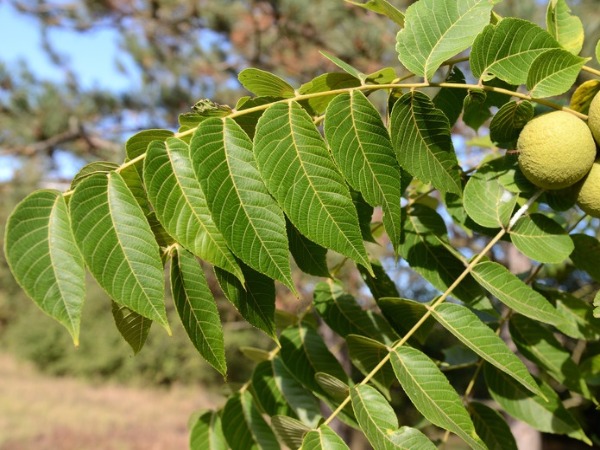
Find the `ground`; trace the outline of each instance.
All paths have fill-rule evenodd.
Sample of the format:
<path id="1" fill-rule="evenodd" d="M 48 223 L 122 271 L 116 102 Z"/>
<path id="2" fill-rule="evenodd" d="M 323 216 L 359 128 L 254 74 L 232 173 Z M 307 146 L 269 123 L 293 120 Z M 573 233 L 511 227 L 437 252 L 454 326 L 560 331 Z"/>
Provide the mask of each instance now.
<path id="1" fill-rule="evenodd" d="M 145 389 L 112 385 L 91 385 L 77 379 L 48 377 L 38 373 L 30 366 L 4 354 L 0 354 L 0 437 L 0 450 L 52 449 L 67 450 L 145 450 L 188 449 L 188 424 L 191 414 L 201 408 L 210 408 L 222 402 L 218 394 L 211 394 L 198 387 L 177 387 L 167 390 Z"/>

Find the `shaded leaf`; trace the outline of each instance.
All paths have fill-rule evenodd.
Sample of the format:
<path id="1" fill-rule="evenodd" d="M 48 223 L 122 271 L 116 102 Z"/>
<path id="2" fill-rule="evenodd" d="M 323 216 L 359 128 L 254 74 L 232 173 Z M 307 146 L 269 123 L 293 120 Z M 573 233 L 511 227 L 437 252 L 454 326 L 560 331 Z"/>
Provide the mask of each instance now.
<path id="1" fill-rule="evenodd" d="M 534 114 L 534 108 L 532 103 L 528 101 L 511 101 L 502 106 L 498 112 L 494 116 L 490 124 L 490 137 L 493 142 L 497 143 L 500 147 L 507 148 L 515 148 L 518 137 L 521 131 L 527 122 L 533 118 Z"/>
<path id="2" fill-rule="evenodd" d="M 487 95 L 483 89 L 469 89 L 468 94 L 463 101 L 463 122 L 468 126 L 474 130 L 477 131 L 492 115 L 490 110 L 486 103 Z"/>
<path id="3" fill-rule="evenodd" d="M 318 429 L 312 430 L 305 435 L 301 448 L 304 450 L 350 450 L 348 446 L 344 442 L 331 428 L 326 425 L 321 425 Z"/>
<path id="4" fill-rule="evenodd" d="M 405 392 L 419 412 L 432 423 L 458 435 L 474 449 L 486 449 L 485 445 L 477 435 L 472 421 L 462 403 L 461 399 L 446 378 L 433 361 L 423 353 L 413 348 L 403 346 L 395 349 L 391 354 L 392 367 Z"/>
<path id="5" fill-rule="evenodd" d="M 499 412 L 482 403 L 476 402 L 469 402 L 469 410 L 477 433 L 487 446 L 489 450 L 517 450 L 517 444 L 509 426 Z"/>
<path id="6" fill-rule="evenodd" d="M 333 157 L 345 178 L 354 189 L 360 192 L 366 201 L 372 206 L 382 206 L 384 214 L 383 221 L 387 233 L 395 249 L 399 242 L 401 230 L 401 172 L 395 157 L 390 138 L 379 113 L 361 91 L 353 91 L 347 94 L 338 95 L 329 105 L 326 112 L 324 129 Z"/>
<path id="7" fill-rule="evenodd" d="M 383 314 L 394 327 L 395 330 L 402 336 L 406 335 L 411 330 L 427 312 L 427 306 L 423 303 L 408 299 L 400 298 L 380 298 L 377 303 Z M 432 328 L 436 322 L 430 317 L 413 332 L 412 336 L 419 344 L 424 344 Z"/>
<path id="8" fill-rule="evenodd" d="M 173 132 L 169 130 L 159 129 L 150 129 L 141 131 L 130 137 L 125 144 L 126 156 L 126 160 L 130 161 L 142 157 L 145 153 L 148 146 L 153 140 L 163 141 L 170 137 L 174 136 Z M 142 165 L 138 163 L 134 166 L 140 177 L 142 177 Z"/>
<path id="9" fill-rule="evenodd" d="M 588 113 L 591 102 L 597 93 L 600 92 L 600 80 L 587 80 L 579 85 L 574 92 L 571 98 L 569 107 L 574 110 L 584 114 Z"/>
<path id="10" fill-rule="evenodd" d="M 360 80 L 363 85 L 366 79 L 366 75 L 341 59 L 335 56 L 324 51 L 320 51 L 321 54 L 331 62 L 348 74 Z"/>
<path id="11" fill-rule="evenodd" d="M 366 3 L 356 1 L 348 0 L 344 0 L 354 5 L 359 6 L 365 9 L 370 10 L 383 15 L 387 17 L 401 27 L 404 27 L 404 14 L 392 5 L 386 0 L 367 0 Z"/>
<path id="12" fill-rule="evenodd" d="M 359 335 L 347 335 L 346 340 L 351 360 L 354 366 L 357 368 L 365 375 L 369 374 L 382 360 L 389 352 L 387 346 L 375 340 Z M 370 380 L 386 397 L 390 398 L 389 389 L 391 385 L 395 382 L 395 375 L 389 361 L 377 371 Z"/>
<path id="13" fill-rule="evenodd" d="M 240 100 L 236 108 L 239 111 L 243 111 L 243 113 L 235 117 L 234 119 L 252 140 L 254 136 L 256 127 L 258 120 L 263 114 L 265 109 L 264 106 L 272 103 L 278 100 L 276 97 L 247 97 Z"/>
<path id="14" fill-rule="evenodd" d="M 327 256 L 327 249 L 313 242 L 301 234 L 289 220 L 286 220 L 287 234 L 290 251 L 299 269 L 308 274 L 321 277 L 330 277 L 326 256 Z"/>
<path id="15" fill-rule="evenodd" d="M 192 254 L 177 245 L 172 257 L 170 279 L 173 298 L 178 314 L 187 333 L 194 346 L 209 364 L 225 377 L 227 371 L 225 356 L 223 332 L 216 304 L 201 267 Z"/>
<path id="16" fill-rule="evenodd" d="M 118 164 L 111 162 L 99 161 L 95 161 L 88 164 L 79 170 L 71 182 L 70 187 L 71 190 L 75 188 L 82 180 L 92 175 L 99 173 L 108 173 L 114 171 L 119 168 Z"/>
<path id="17" fill-rule="evenodd" d="M 112 301 L 112 314 L 117 329 L 121 335 L 130 346 L 136 355 L 141 349 L 142 349 L 146 341 L 152 322 L 152 321 L 138 314 L 125 306 L 117 304 L 116 302 Z"/>
<path id="18" fill-rule="evenodd" d="M 270 416 L 281 415 L 294 417 L 295 415 L 293 411 L 286 402 L 285 398 L 279 389 L 276 382 L 273 370 L 272 361 L 267 360 L 257 364 L 252 374 L 252 388 L 257 405 L 259 405 L 261 410 Z"/>
<path id="19" fill-rule="evenodd" d="M 85 298 L 85 275 L 84 262 L 75 242 L 76 238 L 73 233 L 65 199 L 60 192 L 51 190 L 40 190 L 29 195 L 16 206 L 7 220 L 4 244 L 4 253 L 11 272 L 19 284 L 27 294 L 44 312 L 67 328 L 74 342 L 78 346 L 80 328 L 81 312 Z"/>
<path id="20" fill-rule="evenodd" d="M 210 411 L 201 415 L 192 427 L 190 435 L 190 450 L 227 450 L 228 446 L 224 436 L 221 424 L 221 419 L 218 412 L 214 411 Z"/>
<path id="21" fill-rule="evenodd" d="M 376 301 L 383 297 L 397 297 L 400 295 L 394 281 L 389 276 L 379 261 L 372 261 L 371 265 L 375 276 L 372 276 L 367 270 L 360 266 L 358 267 L 365 283 L 371 292 L 372 295 Z"/>
<path id="22" fill-rule="evenodd" d="M 269 72 L 256 68 L 248 68 L 241 71 L 238 75 L 238 79 L 241 85 L 249 91 L 253 93 L 257 96 L 269 96 L 283 98 L 293 98 L 295 94 L 294 88 L 284 80 L 277 76 Z"/>
<path id="23" fill-rule="evenodd" d="M 144 163 L 144 179 L 149 198 L 159 220 L 169 234 L 179 243 L 194 254 L 210 263 L 230 272 L 243 282 L 243 275 L 223 236 L 217 228 L 210 214 L 206 198 L 194 173 L 188 145 L 180 139 L 169 138 L 165 141 L 154 141 L 149 145 Z"/>
<path id="24" fill-rule="evenodd" d="M 253 269 L 283 283 L 295 292 L 289 261 L 289 253 L 283 213 L 266 189 L 254 162 L 251 142 L 247 135 L 233 119 L 225 119 L 208 119 L 198 127 L 191 142 L 190 147 L 195 173 L 201 184 L 212 218 L 235 255 Z"/>
<path id="25" fill-rule="evenodd" d="M 436 2 L 436 0 L 422 0 L 407 7 L 405 27 L 398 33 L 396 48 L 401 63 L 413 73 L 425 77 L 426 81 L 430 81 L 435 72 L 444 61 L 456 55 L 471 46 L 475 38 L 489 22 L 490 14 L 494 3 L 500 0 L 458 0 L 450 2 Z"/>
<path id="26" fill-rule="evenodd" d="M 565 0 L 550 0 L 546 12 L 546 24 L 548 32 L 558 41 L 563 48 L 576 55 L 580 53 L 584 40 L 584 29 L 581 20 L 576 16 L 570 14 L 571 10 Z"/>
<path id="27" fill-rule="evenodd" d="M 600 261 L 600 241 L 594 237 L 584 234 L 573 234 L 571 237 L 574 245 L 574 249 L 570 256 L 571 259 L 576 268 L 586 271 L 594 280 L 600 282 L 600 264 L 597 263 Z"/>
<path id="28" fill-rule="evenodd" d="M 443 87 L 438 92 L 433 99 L 433 103 L 435 107 L 443 112 L 447 116 L 450 126 L 453 126 L 457 121 L 463 109 L 464 98 L 467 96 L 467 89 L 462 89 Z M 445 82 L 449 83 L 464 84 L 466 83 L 464 74 L 455 65 L 447 76 Z"/>
<path id="29" fill-rule="evenodd" d="M 475 279 L 487 290 L 507 306 L 519 313 L 536 320 L 553 325 L 557 325 L 563 322 L 564 320 L 560 313 L 542 296 L 510 272 L 503 266 L 497 263 L 488 261 L 478 263 L 473 269 L 472 273 Z"/>
<path id="30" fill-rule="evenodd" d="M 436 108 L 431 100 L 425 94 L 416 91 L 402 95 L 395 103 L 391 114 L 390 125 L 393 144 L 400 166 L 425 183 L 430 183 L 440 191 L 461 194 L 462 190 L 458 163 L 450 135 L 450 125 L 444 113 Z"/>
<path id="31" fill-rule="evenodd" d="M 297 449 L 301 447 L 304 437 L 312 429 L 298 420 L 291 417 L 279 415 L 276 415 L 271 418 L 271 425 L 276 435 L 291 449 Z"/>
<path id="32" fill-rule="evenodd" d="M 569 293 L 552 289 L 540 289 L 540 286 L 536 286 L 540 293 L 550 300 L 564 319 L 557 327 L 561 332 L 575 339 L 592 340 L 596 340 L 600 339 L 600 322 L 593 320 L 593 308 L 588 302 Z"/>
<path id="33" fill-rule="evenodd" d="M 543 263 L 560 263 L 567 259 L 574 249 L 573 241 L 561 225 L 546 215 L 534 213 L 530 215 L 521 217 L 510 229 L 510 235 L 512 243 L 524 254 L 530 258 Z"/>
<path id="34" fill-rule="evenodd" d="M 320 372 L 315 373 L 315 380 L 328 395 L 329 397 L 333 399 L 337 402 L 341 402 L 345 400 L 348 395 L 350 390 L 348 385 L 337 378 L 333 376 L 326 373 Z"/>
<path id="35" fill-rule="evenodd" d="M 301 233 L 317 244 L 330 248 L 369 268 L 369 261 L 363 244 L 357 217 L 347 186 L 331 159 L 326 145 L 309 115 L 295 101 L 284 104 L 274 104 L 263 114 L 258 123 L 254 144 L 254 153 L 261 176 L 265 181 L 268 189 L 291 221 Z"/>
<path id="36" fill-rule="evenodd" d="M 339 89 L 343 89 L 361 86 L 360 79 L 346 73 L 341 73 L 335 72 L 333 73 L 326 73 L 318 76 L 312 80 L 300 86 L 298 93 L 302 95 L 307 95 L 332 91 Z M 307 108 L 312 114 L 320 114 L 324 113 L 330 101 L 334 99 L 337 94 L 332 94 L 313 97 L 307 99 L 300 103 Z"/>
<path id="37" fill-rule="evenodd" d="M 591 58 L 582 58 L 575 55 L 566 50 L 560 49 L 551 49 L 539 55 L 532 63 L 527 78 L 526 84 L 532 97 L 541 98 L 559 95 L 565 93 L 573 86 L 582 67 Z"/>
<path id="38" fill-rule="evenodd" d="M 99 174 L 88 177 L 77 186 L 70 201 L 70 209 L 74 235 L 87 266 L 94 277 L 112 299 L 141 315 L 159 323 L 169 330 L 164 303 L 164 274 L 158 245 L 142 210 L 118 173 L 112 172 L 107 175 Z"/>

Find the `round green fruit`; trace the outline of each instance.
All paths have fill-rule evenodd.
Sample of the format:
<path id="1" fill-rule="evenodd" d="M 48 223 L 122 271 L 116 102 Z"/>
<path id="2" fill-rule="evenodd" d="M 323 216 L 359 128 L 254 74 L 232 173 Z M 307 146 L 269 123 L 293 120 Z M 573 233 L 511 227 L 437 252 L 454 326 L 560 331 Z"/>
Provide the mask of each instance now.
<path id="1" fill-rule="evenodd" d="M 551 190 L 560 189 L 573 185 L 584 177 L 589 171 L 596 157 L 596 146 L 591 132 L 586 123 L 572 114 L 564 111 L 555 111 L 535 118 L 526 124 L 519 137 L 517 143 L 519 167 L 526 178 L 538 187 Z"/>
<path id="2" fill-rule="evenodd" d="M 600 94 L 596 94 L 592 101 L 590 105 L 588 119 L 588 126 L 592 133 L 594 138 L 599 145 L 600 143 Z"/>
<path id="3" fill-rule="evenodd" d="M 579 185 L 579 191 L 577 197 L 577 203 L 581 209 L 589 215 L 595 217 L 600 217 L 600 160 L 596 160 L 588 174 Z"/>

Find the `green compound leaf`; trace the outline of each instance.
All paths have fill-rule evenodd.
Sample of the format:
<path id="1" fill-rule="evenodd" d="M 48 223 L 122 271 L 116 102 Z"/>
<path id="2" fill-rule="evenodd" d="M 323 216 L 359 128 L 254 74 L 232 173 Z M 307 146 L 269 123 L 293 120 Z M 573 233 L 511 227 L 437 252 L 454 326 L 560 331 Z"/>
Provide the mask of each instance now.
<path id="1" fill-rule="evenodd" d="M 474 76 L 483 80 L 490 80 L 495 76 L 513 85 L 520 85 L 526 83 L 529 71 L 534 60 L 541 54 L 550 49 L 560 48 L 559 44 L 549 33 L 538 26 L 525 20 L 513 18 L 504 18 L 496 25 L 487 25 L 480 35 L 474 41 L 470 57 L 471 68 Z"/>
<path id="2" fill-rule="evenodd" d="M 521 131 L 527 122 L 533 118 L 534 114 L 534 107 L 532 103 L 528 101 L 512 101 L 502 106 L 494 116 L 490 124 L 490 137 L 492 141 L 498 144 L 499 147 L 512 149 L 516 147 L 516 142 Z"/>
<path id="3" fill-rule="evenodd" d="M 396 48 L 401 63 L 413 73 L 425 77 L 426 81 L 431 80 L 434 74 L 444 61 L 456 55 L 469 47 L 475 38 L 489 22 L 492 6 L 501 0 L 457 0 L 453 1 L 421 0 L 407 8 L 405 19 L 405 28 L 398 33 Z"/>
<path id="4" fill-rule="evenodd" d="M 593 320 L 593 307 L 586 301 L 566 292 L 553 289 L 544 289 L 539 291 L 554 304 L 557 310 L 564 319 L 564 322 L 557 327 L 561 332 L 575 339 L 591 340 L 591 341 L 600 339 L 600 322 Z"/>
<path id="5" fill-rule="evenodd" d="M 377 303 L 383 314 L 397 331 L 402 336 L 408 333 L 427 312 L 427 306 L 423 303 L 408 299 L 387 297 L 378 299 Z M 436 324 L 432 317 L 428 317 L 412 335 L 410 339 L 414 338 L 419 344 L 423 345 L 427 339 L 432 327 Z"/>
<path id="6" fill-rule="evenodd" d="M 75 176 L 72 181 L 70 185 L 70 190 L 74 189 L 82 180 L 92 175 L 100 173 L 108 173 L 114 171 L 119 168 L 118 164 L 111 162 L 99 161 L 95 161 L 84 166 Z"/>
<path id="7" fill-rule="evenodd" d="M 275 288 L 273 280 L 264 275 L 255 271 L 242 263 L 241 266 L 246 282 L 245 286 L 234 276 L 228 272 L 216 267 L 214 268 L 218 283 L 226 297 L 236 308 L 245 320 L 252 325 L 266 333 L 266 334 L 277 342 L 277 337 L 275 331 Z"/>
<path id="8" fill-rule="evenodd" d="M 356 1 L 349 0 L 345 0 L 345 1 L 354 5 L 359 6 L 365 9 L 370 10 L 383 15 L 387 17 L 401 27 L 404 27 L 405 19 L 404 14 L 392 5 L 386 0 L 369 0 L 365 3 Z"/>
<path id="9" fill-rule="evenodd" d="M 200 182 L 213 219 L 234 254 L 253 269 L 283 283 L 295 292 L 290 269 L 288 244 L 283 213 L 267 190 L 256 167 L 251 142 L 247 135 L 233 119 L 225 119 L 209 119 L 201 123 L 195 133 L 190 146 L 195 173 Z"/>
<path id="10" fill-rule="evenodd" d="M 154 140 L 163 141 L 170 137 L 174 136 L 173 132 L 169 130 L 159 129 L 151 129 L 149 130 L 144 130 L 137 133 L 128 139 L 125 144 L 126 156 L 127 161 L 133 160 L 139 157 L 142 157 L 146 151 L 149 144 Z M 141 179 L 142 175 L 142 163 L 134 164 L 134 166 Z"/>
<path id="11" fill-rule="evenodd" d="M 116 327 L 119 332 L 124 339 L 130 346 L 136 355 L 142 349 L 146 341 L 152 322 L 152 321 L 138 314 L 125 306 L 117 304 L 116 302 L 112 301 L 112 313 Z"/>
<path id="12" fill-rule="evenodd" d="M 241 71 L 238 76 L 238 79 L 244 88 L 258 96 L 269 96 L 279 98 L 291 98 L 295 96 L 294 88 L 284 80 L 277 76 L 269 72 L 255 68 L 248 68 Z"/>
<path id="13" fill-rule="evenodd" d="M 256 402 L 260 410 L 264 412 L 271 417 L 276 415 L 289 416 L 295 417 L 294 412 L 287 403 L 285 398 L 277 385 L 271 360 L 266 360 L 257 364 L 252 374 L 252 388 Z"/>
<path id="14" fill-rule="evenodd" d="M 537 98 L 541 98 L 559 95 L 568 91 L 574 84 L 584 64 L 592 58 L 579 57 L 563 49 L 552 49 L 541 54 L 533 61 L 527 77 L 526 84 L 531 96 Z"/>
<path id="15" fill-rule="evenodd" d="M 184 247 L 197 256 L 235 275 L 243 282 L 243 275 L 224 238 L 217 228 L 210 214 L 205 196 L 198 181 L 195 176 L 190 157 L 189 147 L 183 140 L 169 137 L 166 141 L 154 141 L 149 145 L 144 163 L 144 179 L 149 198 L 160 222 L 171 236 Z"/>
<path id="16" fill-rule="evenodd" d="M 591 446 L 591 443 L 583 431 L 579 423 L 563 405 L 557 393 L 545 382 L 540 383 L 540 388 L 545 398 L 523 390 L 520 385 L 507 375 L 487 364 L 484 367 L 484 374 L 488 389 L 493 399 L 511 416 L 528 424 L 539 431 L 557 434 L 565 434 L 575 439 L 581 440 Z"/>
<path id="17" fill-rule="evenodd" d="M 497 334 L 466 307 L 456 304 L 444 303 L 431 310 L 432 316 L 444 327 L 475 353 L 513 378 L 531 392 L 538 394 L 539 388 L 523 363 Z"/>
<path id="18" fill-rule="evenodd" d="M 507 226 L 509 222 L 519 197 L 506 189 L 501 183 L 499 179 L 499 172 L 503 169 L 504 161 L 499 158 L 481 166 L 469 180 L 465 186 L 464 195 L 464 207 L 470 218 L 479 225 L 489 228 L 498 228 Z"/>
<path id="19" fill-rule="evenodd" d="M 597 263 L 600 261 L 600 241 L 597 239 L 591 236 L 583 234 L 573 234 L 571 237 L 575 247 L 570 256 L 571 259 L 576 268 L 586 271 L 594 280 L 600 282 L 600 264 Z"/>
<path id="20" fill-rule="evenodd" d="M 187 333 L 194 346 L 209 364 L 215 368 L 218 372 L 225 376 L 227 370 L 225 356 L 223 332 L 216 304 L 201 267 L 192 254 L 177 245 L 173 254 L 171 265 L 171 288 L 175 305 L 180 318 Z"/>
<path id="21" fill-rule="evenodd" d="M 301 233 L 314 242 L 324 247 L 330 248 L 369 268 L 369 260 L 363 243 L 357 216 L 347 185 L 334 164 L 324 141 L 307 112 L 296 102 L 274 104 L 268 108 L 258 122 L 254 143 L 254 153 L 260 173 L 268 189 L 291 221 Z"/>
<path id="22" fill-rule="evenodd" d="M 76 240 L 88 268 L 100 285 L 114 301 L 129 308 L 139 314 L 161 324 L 169 331 L 164 302 L 164 274 L 158 245 L 142 210 L 119 173 L 114 172 L 107 175 L 100 174 L 91 176 L 80 183 L 75 190 L 70 201 L 71 219 Z"/>
<path id="23" fill-rule="evenodd" d="M 228 446 L 223 433 L 220 416 L 218 412 L 214 411 L 208 411 L 200 416 L 192 427 L 190 434 L 190 450 L 227 450 Z"/>
<path id="24" fill-rule="evenodd" d="M 477 433 L 487 446 L 489 450 L 518 450 L 515 439 L 508 425 L 501 414 L 497 411 L 482 403 L 476 402 L 469 402 L 469 410 Z"/>
<path id="25" fill-rule="evenodd" d="M 304 84 L 299 88 L 298 93 L 302 95 L 309 94 L 328 92 L 333 90 L 351 88 L 361 86 L 360 79 L 346 73 L 334 72 L 332 73 L 326 73 L 318 76 L 312 80 Z M 323 114 L 328 106 L 329 102 L 336 98 L 337 94 L 318 96 L 301 102 L 312 114 Z"/>
<path id="26" fill-rule="evenodd" d="M 350 391 L 352 406 L 360 426 L 369 441 L 376 450 L 391 450 L 400 449 L 411 450 L 417 448 L 425 450 L 433 450 L 437 447 L 424 435 L 416 429 L 405 427 L 399 429 L 398 419 L 395 412 L 385 398 L 375 389 L 367 385 L 359 385 Z"/>
<path id="27" fill-rule="evenodd" d="M 331 276 L 327 264 L 327 249 L 311 241 L 300 233 L 289 220 L 286 220 L 287 231 L 287 235 L 289 243 L 289 249 L 299 269 L 306 273 L 316 276 L 329 278 Z"/>
<path id="28" fill-rule="evenodd" d="M 521 354 L 545 370 L 556 380 L 568 388 L 583 395 L 587 398 L 591 397 L 590 393 L 577 365 L 573 360 L 570 354 L 558 340 L 551 331 L 537 322 L 520 315 L 513 315 L 510 320 L 510 333 Z"/>
<path id="29" fill-rule="evenodd" d="M 84 261 L 76 245 L 65 200 L 60 192 L 51 190 L 41 190 L 31 194 L 18 204 L 9 217 L 6 226 L 4 250 L 8 264 L 16 280 L 31 299 L 46 313 L 67 328 L 74 342 L 78 346 L 80 328 L 81 312 L 85 297 L 85 274 Z"/>
<path id="30" fill-rule="evenodd" d="M 535 213 L 528 216 L 521 217 L 510 230 L 510 235 L 512 243 L 524 254 L 530 258 L 543 263 L 560 263 L 567 259 L 574 249 L 574 245 L 572 240 L 562 226 L 552 219 L 542 214 Z"/>
<path id="31" fill-rule="evenodd" d="M 280 446 L 273 432 L 260 413 L 250 392 L 246 390 L 235 394 L 229 398 L 223 409 L 222 418 L 222 430 L 229 446 L 233 450 L 280 450 Z"/>
<path id="32" fill-rule="evenodd" d="M 564 320 L 562 316 L 544 297 L 511 273 L 503 266 L 497 263 L 488 261 L 478 263 L 473 269 L 472 273 L 475 279 L 487 290 L 507 306 L 519 313 L 538 321 L 553 325 L 561 324 Z"/>
<path id="33" fill-rule="evenodd" d="M 361 91 L 352 91 L 351 93 L 338 95 L 329 105 L 326 112 L 324 129 L 333 157 L 342 173 L 353 189 L 358 190 L 371 206 L 383 206 L 383 224 L 395 249 L 399 244 L 401 229 L 401 172 L 394 153 L 389 135 L 379 113 Z"/>
<path id="34" fill-rule="evenodd" d="M 392 366 L 401 385 L 405 392 L 419 412 L 432 423 L 458 435 L 474 449 L 486 449 L 485 445 L 477 435 L 472 421 L 462 403 L 461 399 L 444 375 L 433 361 L 423 353 L 413 348 L 403 346 L 396 349 L 391 353 Z"/>
<path id="35" fill-rule="evenodd" d="M 309 431 L 304 438 L 301 449 L 304 450 L 350 450 L 348 446 L 344 442 L 331 428 L 326 425 L 321 425 L 318 429 Z"/>
<path id="36" fill-rule="evenodd" d="M 582 48 L 584 40 L 584 28 L 580 19 L 576 16 L 570 14 L 571 12 L 566 0 L 550 0 L 548 4 L 546 15 L 546 24 L 548 32 L 558 41 L 563 48 L 575 55 L 579 54 Z"/>
<path id="37" fill-rule="evenodd" d="M 359 335 L 347 335 L 346 340 L 351 360 L 354 366 L 365 375 L 369 374 L 382 360 L 388 353 L 388 347 L 378 341 Z M 390 397 L 389 388 L 395 381 L 395 376 L 391 364 L 387 361 L 374 375 L 370 382 L 374 384 L 389 400 Z"/>
<path id="38" fill-rule="evenodd" d="M 458 162 L 451 139 L 450 126 L 447 118 L 444 113 L 436 108 L 430 98 L 424 94 L 417 91 L 405 94 L 396 101 L 391 114 L 390 125 L 393 144 L 400 166 L 425 183 L 430 183 L 442 192 L 450 192 L 460 195 L 462 191 Z"/>

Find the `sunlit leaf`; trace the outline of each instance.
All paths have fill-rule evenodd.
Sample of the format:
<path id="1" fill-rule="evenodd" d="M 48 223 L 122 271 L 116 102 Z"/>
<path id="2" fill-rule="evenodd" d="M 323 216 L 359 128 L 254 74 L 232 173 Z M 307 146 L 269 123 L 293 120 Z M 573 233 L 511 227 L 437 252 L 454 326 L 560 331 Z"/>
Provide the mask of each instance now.
<path id="1" fill-rule="evenodd" d="M 537 213 L 521 217 L 510 230 L 510 235 L 512 243 L 524 254 L 530 258 L 545 263 L 560 263 L 567 259 L 574 249 L 573 241 L 561 225 L 546 215 Z"/>
<path id="2" fill-rule="evenodd" d="M 192 254 L 177 245 L 172 257 L 170 278 L 172 294 L 177 311 L 187 333 L 194 346 L 209 364 L 223 375 L 227 372 L 225 356 L 223 332 L 216 304 L 201 267 Z"/>
<path id="3" fill-rule="evenodd" d="M 394 350 L 391 354 L 392 367 L 405 392 L 419 412 L 432 423 L 458 435 L 474 449 L 486 449 L 485 445 L 477 435 L 472 421 L 462 403 L 461 399 L 443 374 L 432 360 L 421 352 L 413 348 L 402 346 Z"/>
<path id="4" fill-rule="evenodd" d="M 301 449 L 304 450 L 350 450 L 348 446 L 344 442 L 331 428 L 326 425 L 321 425 L 318 429 L 309 431 L 304 438 Z"/>
<path id="5" fill-rule="evenodd" d="M 405 28 L 398 33 L 396 48 L 401 63 L 412 72 L 430 81 L 435 72 L 444 61 L 456 55 L 469 47 L 475 38 L 489 22 L 490 14 L 494 3 L 498 3 L 501 0 L 460 0 L 439 2 L 435 0 L 422 0 L 407 7 L 405 21 Z"/>
<path id="6" fill-rule="evenodd" d="M 112 313 L 115 323 L 117 329 L 121 335 L 130 346 L 136 355 L 141 349 L 142 349 L 146 341 L 152 322 L 152 321 L 138 314 L 125 306 L 117 304 L 116 302 L 112 301 Z"/>
<path id="7" fill-rule="evenodd" d="M 546 12 L 546 24 L 548 32 L 560 43 L 563 48 L 576 55 L 580 54 L 584 40 L 584 29 L 581 20 L 576 16 L 570 14 L 571 10 L 565 0 L 550 0 Z"/>
<path id="8" fill-rule="evenodd" d="M 67 328 L 77 346 L 79 340 L 81 312 L 85 298 L 85 275 L 84 262 L 75 242 L 76 238 L 71 230 L 71 223 L 64 197 L 58 191 L 40 190 L 31 194 L 18 204 L 9 217 L 6 224 L 4 250 L 8 264 L 14 277 L 26 293 L 44 312 Z"/>
<path id="9" fill-rule="evenodd" d="M 243 282 L 243 275 L 224 238 L 217 228 L 210 214 L 205 196 L 194 173 L 188 145 L 180 139 L 169 138 L 165 141 L 154 141 L 149 145 L 144 164 L 144 176 L 147 192 L 159 220 L 168 232 L 177 242 L 197 256 L 235 275 Z"/>
<path id="10" fill-rule="evenodd" d="M 214 411 L 210 411 L 201 415 L 192 427 L 190 435 L 190 450 L 227 450 L 228 446 L 224 436 L 221 424 L 221 419 L 218 412 Z"/>
<path id="11" fill-rule="evenodd" d="M 573 86 L 582 67 L 591 58 L 582 58 L 575 55 L 564 49 L 553 49 L 540 54 L 532 63 L 527 77 L 526 84 L 532 97 L 541 98 L 559 95 L 565 93 Z"/>
<path id="12" fill-rule="evenodd" d="M 578 85 L 571 97 L 569 108 L 584 114 L 588 113 L 591 102 L 597 93 L 600 92 L 600 80 L 588 80 Z"/>
<path id="13" fill-rule="evenodd" d="M 425 183 L 430 183 L 440 191 L 461 194 L 462 190 L 457 159 L 452 142 L 449 123 L 444 113 L 436 108 L 430 98 L 417 91 L 405 94 L 395 102 L 391 115 L 392 141 L 400 166 Z"/>
<path id="14" fill-rule="evenodd" d="M 262 116 L 258 124 L 254 144 L 254 153 L 260 173 L 268 189 L 297 229 L 315 243 L 334 250 L 369 268 L 369 260 L 363 244 L 355 209 L 346 184 L 331 159 L 326 145 L 307 112 L 294 102 L 273 104 Z"/>
<path id="15" fill-rule="evenodd" d="M 559 48 L 559 44 L 549 33 L 533 23 L 522 19 L 508 17 L 503 19 L 496 25 L 487 25 L 483 31 L 477 37 L 473 43 L 470 58 L 471 68 L 474 76 L 483 80 L 489 80 L 495 76 L 511 84 L 518 85 L 525 84 L 532 63 L 539 55 L 550 49 Z"/>
<path id="16" fill-rule="evenodd" d="M 472 271 L 474 277 L 483 287 L 507 306 L 519 313 L 536 320 L 553 325 L 562 323 L 564 320 L 560 313 L 541 295 L 510 272 L 503 266 L 497 263 L 488 261 L 484 261 L 477 264 Z"/>
<path id="17" fill-rule="evenodd" d="M 357 90 L 350 93 L 338 95 L 329 105 L 326 112 L 324 129 L 333 157 L 345 178 L 354 189 L 360 191 L 365 200 L 372 206 L 382 206 L 384 214 L 383 221 L 387 233 L 395 249 L 399 242 L 401 230 L 401 209 L 400 205 L 401 189 L 401 172 L 395 157 L 390 138 L 379 113 L 364 95 Z"/>
<path id="18" fill-rule="evenodd" d="M 99 174 L 88 177 L 78 185 L 73 194 L 70 203 L 71 217 L 75 238 L 89 270 L 99 283 L 112 299 L 141 315 L 157 322 L 169 330 L 164 303 L 164 275 L 158 245 L 142 210 L 118 173 L 114 172 L 107 175 Z"/>
<path id="19" fill-rule="evenodd" d="M 469 410 L 477 433 L 487 446 L 489 450 L 517 450 L 517 444 L 509 426 L 499 412 L 482 403 L 476 402 L 469 402 Z"/>
<path id="20" fill-rule="evenodd" d="M 255 270 L 281 282 L 295 291 L 289 261 L 289 253 L 283 213 L 266 189 L 257 169 L 252 150 L 252 143 L 246 134 L 233 119 L 210 119 L 203 122 L 196 131 L 190 145 L 191 153 L 195 172 L 204 192 L 212 218 L 235 255 Z"/>
<path id="21" fill-rule="evenodd" d="M 295 96 L 294 88 L 284 80 L 277 76 L 269 72 L 256 68 L 248 68 L 241 71 L 238 75 L 238 79 L 244 88 L 258 96 L 269 96 L 283 98 L 291 98 Z"/>
<path id="22" fill-rule="evenodd" d="M 92 175 L 99 173 L 108 173 L 116 170 L 119 166 L 118 164 L 111 162 L 99 161 L 95 161 L 86 165 L 81 169 L 76 174 L 71 182 L 70 189 L 74 189 L 82 180 Z"/>

